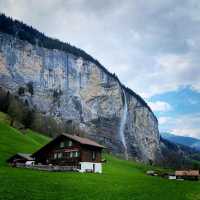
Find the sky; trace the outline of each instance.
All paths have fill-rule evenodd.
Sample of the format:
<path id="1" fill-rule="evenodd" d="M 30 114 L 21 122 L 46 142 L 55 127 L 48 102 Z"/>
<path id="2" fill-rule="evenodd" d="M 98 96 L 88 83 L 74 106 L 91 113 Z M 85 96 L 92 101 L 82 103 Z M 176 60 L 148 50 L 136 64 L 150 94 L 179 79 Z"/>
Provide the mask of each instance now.
<path id="1" fill-rule="evenodd" d="M 160 131 L 170 132 L 178 135 L 191 136 L 200 138 L 200 108 L 199 104 L 200 100 L 200 36 L 200 0 L 167 0 L 169 1 L 158 0 L 62 0 L 0 0 L 0 12 L 22 21 L 36 28 L 47 35 L 72 44 L 84 50 L 102 63 L 111 72 L 117 74 L 121 82 L 136 92 L 146 100 L 158 118 Z"/>

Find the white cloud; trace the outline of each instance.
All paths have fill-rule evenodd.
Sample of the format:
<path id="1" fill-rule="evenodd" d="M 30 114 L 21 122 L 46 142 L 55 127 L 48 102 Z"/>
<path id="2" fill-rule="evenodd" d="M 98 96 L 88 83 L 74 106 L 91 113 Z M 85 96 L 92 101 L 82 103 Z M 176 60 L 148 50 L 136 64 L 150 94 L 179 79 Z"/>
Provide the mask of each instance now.
<path id="1" fill-rule="evenodd" d="M 38 0 L 18 0 L 17 3 L 13 0 L 0 0 L 0 11 L 19 19 L 35 27 L 49 35 L 71 43 L 85 50 L 100 61 L 107 68 L 112 72 L 115 72 L 123 83 L 144 97 L 149 97 L 154 95 L 176 90 L 180 87 L 185 86 L 189 86 L 199 92 L 200 90 L 200 70 L 199 66 L 200 60 L 199 56 L 200 44 L 199 34 L 200 30 L 200 15 L 199 11 L 200 5 L 200 1 L 196 0 L 190 1 L 175 0 L 161 1 L 150 0 L 148 1 L 142 0 L 138 1 L 134 0 L 120 1 L 109 0 L 111 1 L 67 0 L 48 0 L 44 1 Z"/>
<path id="2" fill-rule="evenodd" d="M 130 80 L 128 83 L 129 86 L 133 84 L 138 91 L 142 96 L 147 98 L 157 94 L 162 94 L 171 91 L 177 91 L 180 87 L 184 87 L 188 86 L 195 90 L 199 92 L 200 90 L 200 68 L 195 62 L 193 55 L 189 54 L 185 55 L 178 55 L 169 54 L 165 55 L 160 55 L 154 59 L 153 70 L 149 70 L 146 74 L 140 70 L 142 75 Z"/>
<path id="3" fill-rule="evenodd" d="M 166 102 L 162 101 L 157 101 L 155 102 L 148 102 L 148 104 L 153 111 L 164 111 L 162 112 L 170 111 L 172 108 L 170 104 Z"/>
<path id="4" fill-rule="evenodd" d="M 171 118 L 169 117 L 159 117 L 158 119 L 159 125 L 163 125 L 168 123 L 169 122 Z"/>
<path id="5" fill-rule="evenodd" d="M 187 136 L 198 138 L 200 138 L 200 129 L 198 128 L 194 128 L 190 127 L 192 128 L 184 128 L 186 129 L 180 128 L 175 128 L 171 130 L 171 133 L 176 134 L 174 135 Z"/>
<path id="6" fill-rule="evenodd" d="M 200 138 L 200 113 L 191 115 L 193 114 L 184 115 L 173 117 L 161 117 L 159 118 L 159 122 L 160 130 L 163 131 L 167 131 L 173 133 L 177 135 L 185 136 L 189 136 L 193 137 Z"/>

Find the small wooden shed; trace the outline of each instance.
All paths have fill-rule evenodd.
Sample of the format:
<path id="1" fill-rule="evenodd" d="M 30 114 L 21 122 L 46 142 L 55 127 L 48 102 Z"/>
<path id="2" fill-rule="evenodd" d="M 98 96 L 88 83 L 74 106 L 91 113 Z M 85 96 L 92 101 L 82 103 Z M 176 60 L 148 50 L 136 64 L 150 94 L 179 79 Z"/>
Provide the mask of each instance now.
<path id="1" fill-rule="evenodd" d="M 191 180 L 198 180 L 199 176 L 200 175 L 198 170 L 182 170 L 184 171 L 179 170 L 181 171 L 176 171 L 175 174 L 177 178 L 179 178 Z"/>
<path id="2" fill-rule="evenodd" d="M 24 164 L 28 161 L 33 161 L 34 160 L 31 156 L 31 154 L 17 153 L 11 157 L 7 160 L 7 162 L 13 165 L 15 165 L 17 163 L 23 163 Z"/>

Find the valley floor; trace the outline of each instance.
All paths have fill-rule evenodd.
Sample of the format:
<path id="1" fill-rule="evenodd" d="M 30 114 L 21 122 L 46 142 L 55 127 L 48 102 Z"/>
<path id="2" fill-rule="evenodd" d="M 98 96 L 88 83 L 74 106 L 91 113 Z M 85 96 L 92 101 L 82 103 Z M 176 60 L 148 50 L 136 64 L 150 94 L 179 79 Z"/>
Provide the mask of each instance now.
<path id="1" fill-rule="evenodd" d="M 6 122 L 4 115 L 0 113 L 0 200 L 21 200 L 23 199 L 34 200 L 38 199 L 43 200 L 56 200 L 54 199 L 70 200 L 128 200 L 200 200 L 200 182 L 185 181 L 181 182 L 173 180 L 169 180 L 156 177 L 146 176 L 145 172 L 148 168 L 148 166 L 129 161 L 124 161 L 109 155 L 104 155 L 108 162 L 103 165 L 103 174 L 98 174 L 86 173 L 84 174 L 72 172 L 67 172 L 63 173 L 59 172 L 43 172 L 26 169 L 22 169 L 12 168 L 7 165 L 5 161 L 7 158 L 17 152 L 23 152 L 30 153 L 36 150 L 49 141 L 49 138 L 29 130 L 24 134 L 15 129 L 10 127 Z"/>

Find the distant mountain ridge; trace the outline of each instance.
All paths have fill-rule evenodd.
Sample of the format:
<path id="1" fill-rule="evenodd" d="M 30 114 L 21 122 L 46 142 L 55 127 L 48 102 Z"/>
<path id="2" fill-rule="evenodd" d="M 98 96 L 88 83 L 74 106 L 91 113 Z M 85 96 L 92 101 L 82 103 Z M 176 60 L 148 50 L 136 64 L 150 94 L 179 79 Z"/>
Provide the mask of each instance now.
<path id="1" fill-rule="evenodd" d="M 161 136 L 165 139 L 166 139 L 171 142 L 178 144 L 184 145 L 189 147 L 192 148 L 196 149 L 196 150 L 200 151 L 200 140 L 196 138 L 184 136 L 180 136 L 173 134 L 165 132 L 161 132 Z"/>

